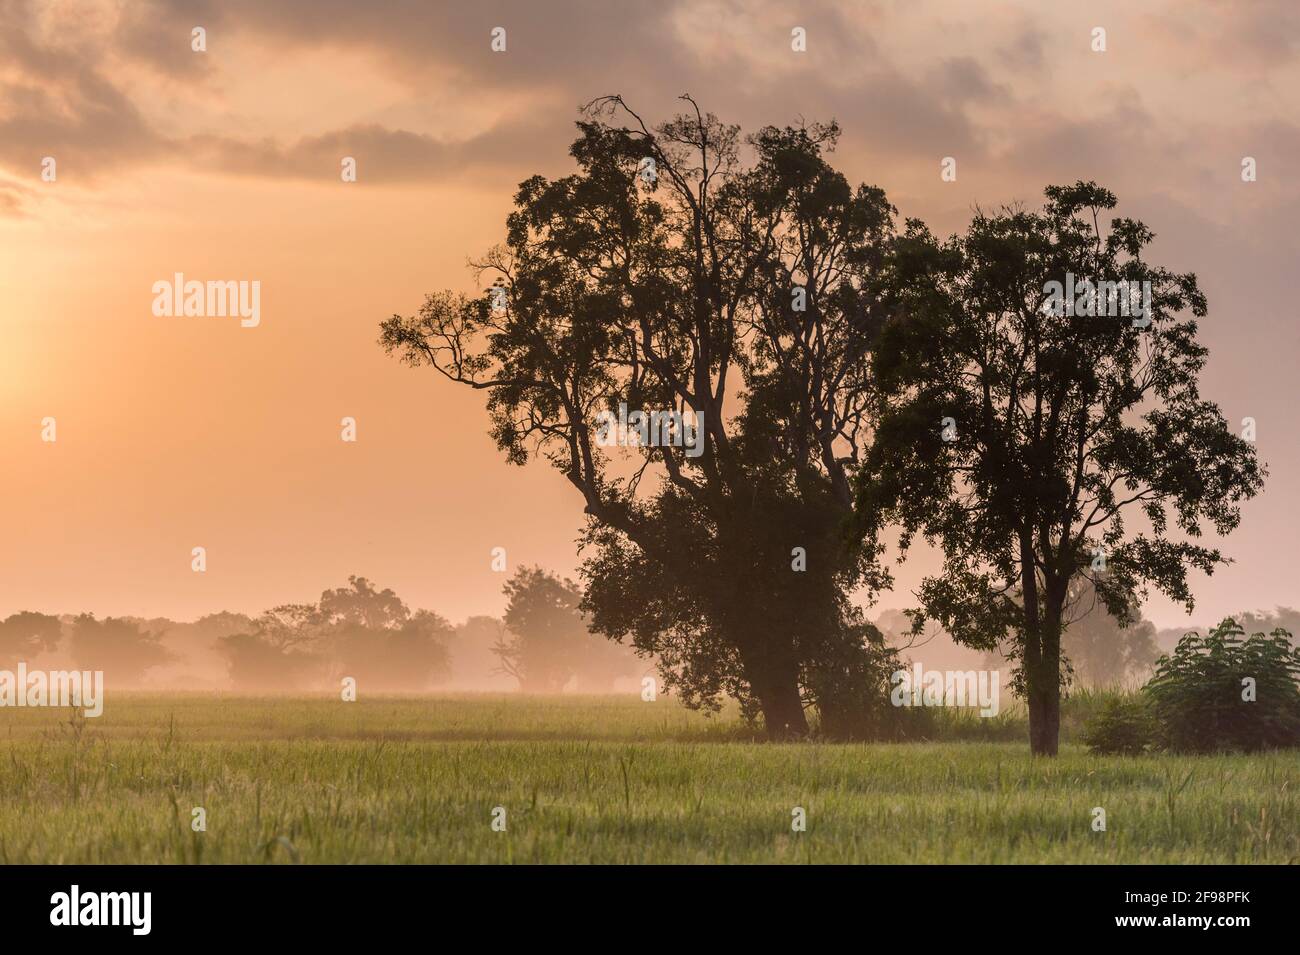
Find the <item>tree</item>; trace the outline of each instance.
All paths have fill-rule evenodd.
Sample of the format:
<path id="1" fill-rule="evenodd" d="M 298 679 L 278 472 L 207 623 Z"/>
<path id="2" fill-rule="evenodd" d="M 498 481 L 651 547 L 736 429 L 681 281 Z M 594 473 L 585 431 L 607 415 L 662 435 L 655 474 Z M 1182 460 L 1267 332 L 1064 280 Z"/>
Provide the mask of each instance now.
<path id="1" fill-rule="evenodd" d="M 1108 610 L 1089 580 L 1083 578 L 1072 583 L 1063 616 L 1062 653 L 1074 678 L 1082 684 L 1097 687 L 1114 687 L 1151 670 L 1160 654 L 1155 638 L 1156 629 L 1153 623 L 1141 617 L 1140 608 L 1135 602 L 1129 607 L 1128 624 L 1121 624 Z"/>
<path id="2" fill-rule="evenodd" d="M 939 244 L 919 222 L 910 222 L 895 246 L 890 317 L 874 355 L 880 404 L 876 438 L 859 482 L 860 515 L 873 539 L 889 520 L 900 522 L 904 549 L 919 532 L 943 548 L 943 572 L 922 583 L 917 624 L 933 616 L 961 643 L 988 650 L 1009 634 L 1017 649 L 1034 754 L 1056 754 L 1058 742 L 1063 614 L 1072 583 L 1085 576 L 1115 619 L 1128 624 L 1135 598 L 1152 586 L 1191 608 L 1188 570 L 1210 572 L 1226 558 L 1197 541 L 1207 524 L 1223 535 L 1238 525 L 1240 502 L 1258 493 L 1265 475 L 1251 444 L 1232 433 L 1217 406 L 1199 396 L 1198 378 L 1208 354 L 1195 336 L 1207 304 L 1193 274 L 1177 274 L 1145 262 L 1142 252 L 1155 236 L 1143 223 L 1116 217 L 1106 229 L 1099 220 L 1117 201 L 1095 182 L 1048 188 L 1041 213 L 1009 208 L 991 216 L 978 212 L 965 235 Z"/>
<path id="3" fill-rule="evenodd" d="M 381 627 L 345 622 L 336 623 L 331 633 L 332 652 L 338 675 L 355 677 L 359 686 L 382 691 L 418 691 L 427 689 L 432 684 L 446 679 L 450 671 L 450 658 L 447 645 L 454 633 L 450 623 L 437 614 L 426 610 L 418 610 Z"/>
<path id="4" fill-rule="evenodd" d="M 505 583 L 504 592 L 508 599 L 504 620 L 506 631 L 493 648 L 500 660 L 500 670 L 516 678 L 524 692 L 559 692 L 578 672 L 583 657 L 597 646 L 579 610 L 582 594 L 576 585 L 538 567 L 520 569 Z"/>
<path id="5" fill-rule="evenodd" d="M 1241 625 L 1229 617 L 1203 637 L 1194 632 L 1184 635 L 1172 654 L 1160 657 L 1154 678 L 1143 688 L 1152 705 L 1160 742 L 1167 748 L 1179 752 L 1209 752 L 1222 749 L 1251 751 L 1300 745 L 1300 647 L 1293 646 L 1291 633 L 1278 627 L 1268 637 L 1260 631 L 1247 637 Z"/>
<path id="6" fill-rule="evenodd" d="M 1080 577 L 1071 582 L 1062 615 L 1061 660 L 1063 685 L 1077 685 L 1101 688 L 1121 686 L 1134 677 L 1148 676 L 1160 654 L 1156 626 L 1141 616 L 1141 608 L 1136 600 L 1131 600 L 1128 610 L 1128 623 L 1123 624 L 1112 615 L 1088 578 Z M 986 662 L 995 665 L 1002 658 L 1017 660 L 1022 648 L 1019 641 L 1011 640 L 1007 646 L 986 653 Z M 1014 688 L 1023 694 L 1023 672 L 1016 670 Z M 1123 707 L 1115 712 L 1121 715 Z M 1015 599 L 1019 600 L 1018 588 Z"/>
<path id="7" fill-rule="evenodd" d="M 453 629 L 441 616 L 426 610 L 411 611 L 391 589 L 378 589 L 365 578 L 352 575 L 346 587 L 324 590 L 317 604 L 285 604 L 272 608 L 259 617 L 251 631 L 220 638 L 219 645 L 229 661 L 231 678 L 241 686 L 261 688 L 290 688 L 314 674 L 318 677 L 349 676 L 372 690 L 421 690 L 447 675 L 450 666 L 447 645 Z"/>
<path id="8" fill-rule="evenodd" d="M 215 638 L 236 633 L 247 632 L 254 626 L 254 621 L 245 614 L 226 611 L 220 611 L 202 616 L 192 625 L 199 635 L 209 638 Z"/>
<path id="9" fill-rule="evenodd" d="M 687 96 L 688 112 L 652 129 L 617 96 L 587 106 L 571 151 L 580 171 L 552 182 L 537 175 L 520 184 L 504 243 L 478 263 L 479 274 L 496 276 L 488 297 L 430 294 L 415 317 L 394 316 L 382 324 L 381 345 L 411 365 L 429 365 L 451 381 L 487 392 L 493 436 L 511 464 L 540 453 L 580 492 L 588 519 L 587 606 L 598 631 L 655 655 L 667 681 L 692 705 L 715 705 L 720 694 L 734 695 L 778 737 L 807 733 L 805 703 L 835 710 L 843 672 L 865 665 L 873 650 L 844 593 L 885 582 L 870 550 L 844 532 L 855 505 L 851 485 L 869 429 L 867 357 L 878 326 L 876 284 L 894 214 L 880 189 L 850 185 L 824 158 L 838 138 L 838 126 L 765 128 L 745 142 L 754 160 L 745 168 L 739 131 L 704 112 Z M 623 453 L 608 448 L 624 419 L 645 412 Z M 664 589 L 636 594 L 617 584 L 620 576 Z"/>
<path id="10" fill-rule="evenodd" d="M 73 622 L 70 643 L 71 655 L 79 668 L 103 671 L 108 679 L 115 683 L 129 685 L 139 683 L 148 669 L 165 664 L 171 657 L 161 644 L 161 634 L 144 631 L 139 623 L 130 619 L 108 617 L 101 621 L 95 619 L 93 614 L 86 613 L 77 616 Z"/>
<path id="11" fill-rule="evenodd" d="M 58 617 L 35 612 L 25 611 L 11 615 L 0 623 L 0 663 L 8 666 L 46 650 L 53 650 L 57 647 L 61 633 L 61 623 Z"/>
<path id="12" fill-rule="evenodd" d="M 230 679 L 237 688 L 247 690 L 288 690 L 299 688 L 319 666 L 320 660 L 315 654 L 299 649 L 293 649 L 269 638 L 265 633 L 255 631 L 229 634 L 217 638 L 216 644 L 219 651 L 227 660 Z"/>
<path id="13" fill-rule="evenodd" d="M 397 595 L 389 588 L 379 591 L 366 578 L 351 575 L 348 587 L 324 591 L 319 602 L 319 613 L 324 623 L 333 625 L 344 624 L 371 629 L 387 629 L 399 627 L 410 618 L 410 611 Z"/>
<path id="14" fill-rule="evenodd" d="M 321 618 L 318 608 L 312 604 L 283 604 L 266 611 L 246 630 L 216 638 L 217 649 L 226 657 L 231 681 L 240 689 L 285 690 L 300 687 L 323 663 L 316 646 L 321 633 Z"/>

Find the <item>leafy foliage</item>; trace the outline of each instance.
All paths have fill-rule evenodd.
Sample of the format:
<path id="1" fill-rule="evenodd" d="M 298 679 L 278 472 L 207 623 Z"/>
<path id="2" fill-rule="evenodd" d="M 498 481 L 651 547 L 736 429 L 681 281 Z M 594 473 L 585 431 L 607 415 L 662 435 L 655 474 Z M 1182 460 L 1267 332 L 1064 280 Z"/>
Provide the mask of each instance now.
<path id="1" fill-rule="evenodd" d="M 1154 728 L 1146 700 L 1142 696 L 1116 695 L 1108 698 L 1099 712 L 1093 715 L 1085 724 L 1081 739 L 1093 753 L 1107 755 L 1140 755 L 1153 743 Z"/>
<path id="2" fill-rule="evenodd" d="M 492 435 L 510 463 L 542 455 L 579 491 L 589 518 L 586 606 L 598 631 L 655 655 L 684 701 L 713 708 L 726 693 L 765 717 L 773 734 L 806 732 L 805 705 L 822 705 L 839 681 L 813 672 L 868 651 L 843 594 L 887 580 L 875 563 L 876 552 L 844 532 L 853 508 L 851 481 L 870 433 L 868 355 L 881 323 L 879 283 L 895 214 L 879 188 L 853 185 L 826 160 L 840 133 L 835 124 L 762 129 L 742 144 L 739 130 L 704 112 L 687 96 L 685 113 L 652 129 L 617 96 L 589 103 L 570 151 L 579 171 L 552 181 L 537 175 L 520 184 L 502 245 L 478 263 L 504 293 L 502 305 L 449 292 L 432 293 L 415 316 L 394 316 L 382 324 L 381 345 L 411 365 L 428 365 L 450 380 L 486 392 Z M 699 453 L 662 443 L 611 451 L 598 444 L 596 419 L 621 405 L 699 415 Z M 791 551 L 798 545 L 809 555 L 806 571 L 791 571 Z M 655 164 L 652 182 L 640 176 L 647 160 Z"/>
<path id="3" fill-rule="evenodd" d="M 108 617 L 98 621 L 93 614 L 79 614 L 73 621 L 70 646 L 73 659 L 79 668 L 104 671 L 106 679 L 114 684 L 136 684 L 142 680 L 147 670 L 167 663 L 171 656 L 161 643 L 161 634 L 146 631 L 135 619 Z"/>
<path id="4" fill-rule="evenodd" d="M 1195 277 L 1156 266 L 1143 254 L 1155 236 L 1142 222 L 1118 216 L 1103 226 L 1102 215 L 1117 206 L 1116 196 L 1092 182 L 1048 187 L 1041 212 L 1014 207 L 976 216 L 965 234 L 940 243 L 915 219 L 895 244 L 893 311 L 873 356 L 881 405 L 876 438 L 859 479 L 859 516 L 874 539 L 891 521 L 901 525 L 904 549 L 918 533 L 940 546 L 945 560 L 941 573 L 922 582 L 917 625 L 936 618 L 961 644 L 989 650 L 1010 636 L 1022 662 L 1034 752 L 1056 753 L 1059 717 L 1063 615 L 1074 582 L 1086 577 L 1112 616 L 1124 625 L 1149 585 L 1190 607 L 1189 570 L 1210 572 L 1226 558 L 1197 540 L 1208 528 L 1225 535 L 1239 523 L 1241 502 L 1259 491 L 1265 474 L 1252 445 L 1233 433 L 1216 405 L 1200 396 L 1198 378 L 1208 355 L 1196 334 L 1208 307 Z M 1048 289 L 1073 286 L 1076 277 L 1094 290 L 1058 310 Z M 1116 308 L 1120 289 L 1142 289 L 1142 315 Z"/>
<path id="5" fill-rule="evenodd" d="M 58 617 L 30 611 L 23 611 L 12 615 L 0 622 L 0 664 L 8 666 L 46 650 L 54 650 L 58 644 L 61 633 L 61 623 Z"/>
<path id="6" fill-rule="evenodd" d="M 515 677 L 523 690 L 531 692 L 559 692 L 577 676 L 579 689 L 606 689 L 615 678 L 629 674 L 635 669 L 635 661 L 625 649 L 591 633 L 581 608 L 582 592 L 574 583 L 537 567 L 519 569 L 506 584 L 504 590 L 508 600 L 504 621 L 506 630 L 493 648 L 500 661 L 500 671 Z"/>
<path id="7" fill-rule="evenodd" d="M 357 680 L 359 686 L 371 691 L 420 690 L 447 676 L 450 668 L 447 645 L 453 631 L 448 621 L 427 610 L 411 611 L 390 588 L 380 590 L 364 577 L 349 576 L 348 586 L 324 591 L 318 603 L 278 605 L 262 614 L 250 630 L 221 637 L 216 643 L 228 661 L 231 679 L 243 689 L 291 689 L 348 675 Z"/>
<path id="8" fill-rule="evenodd" d="M 1247 638 L 1238 622 L 1228 618 L 1204 637 L 1194 632 L 1183 636 L 1173 654 L 1159 658 L 1156 674 L 1144 689 L 1151 698 L 1162 745 L 1177 752 L 1207 752 L 1217 750 L 1256 750 L 1300 745 L 1300 649 L 1292 645 L 1290 633 L 1278 628 L 1269 635 L 1256 633 Z M 1244 683 L 1254 680 L 1254 700 L 1248 700 Z"/>

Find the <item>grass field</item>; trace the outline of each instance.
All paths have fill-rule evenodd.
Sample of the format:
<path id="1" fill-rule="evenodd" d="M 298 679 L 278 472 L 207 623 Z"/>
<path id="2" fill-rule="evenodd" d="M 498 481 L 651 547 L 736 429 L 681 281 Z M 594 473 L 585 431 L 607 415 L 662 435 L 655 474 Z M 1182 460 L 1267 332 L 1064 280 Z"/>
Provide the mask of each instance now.
<path id="1" fill-rule="evenodd" d="M 375 699 L 346 704 L 331 698 L 270 699 L 226 696 L 138 694 L 114 696 L 98 720 L 69 719 L 70 710 L 0 709 L 0 862 L 142 862 L 635 862 L 1114 863 L 1161 862 L 1295 863 L 1300 860 L 1300 752 L 1255 756 L 1102 758 L 1068 742 L 1057 760 L 1031 760 L 1023 740 L 885 744 L 763 743 L 727 714 L 710 720 L 663 700 L 649 705 L 634 697 L 525 698 L 494 696 Z M 951 734 L 1019 735 L 1014 713 L 989 729 L 989 721 L 955 721 Z M 792 808 L 806 810 L 807 831 L 791 832 Z M 1106 832 L 1092 831 L 1093 807 L 1106 809 Z M 193 807 L 206 810 L 206 832 L 191 830 Z M 492 831 L 492 811 L 506 809 L 506 832 Z"/>

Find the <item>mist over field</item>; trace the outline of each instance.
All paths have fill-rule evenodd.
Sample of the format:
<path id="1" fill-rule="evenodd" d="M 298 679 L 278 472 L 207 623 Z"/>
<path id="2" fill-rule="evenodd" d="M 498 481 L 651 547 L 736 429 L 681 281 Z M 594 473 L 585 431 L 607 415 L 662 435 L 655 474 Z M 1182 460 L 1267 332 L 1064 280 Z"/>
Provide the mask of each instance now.
<path id="1" fill-rule="evenodd" d="M 1025 866 L 973 890 L 961 869 L 890 897 L 873 917 L 884 928 L 1034 944 L 1098 924 L 1195 929 L 1245 928 L 1263 910 L 1284 930 L 1288 893 L 1256 898 L 1245 868 L 1300 864 L 1300 442 L 1295 441 L 1300 184 L 1300 6 L 1292 2 L 957 0 L 359 2 L 348 0 L 0 0 L 0 864 L 34 865 L 0 901 L 6 923 L 151 934 L 150 910 L 195 938 L 213 919 L 251 939 L 305 943 L 316 930 L 424 927 L 433 901 L 471 924 L 535 926 L 524 899 L 555 907 L 545 892 L 478 893 L 353 864 L 836 864 Z M 816 925 L 860 930 L 859 905 L 826 898 Z M 317 882 L 247 864 L 329 865 Z M 183 865 L 126 885 L 120 865 Z"/>
<path id="2" fill-rule="evenodd" d="M 330 626 L 300 622 L 298 635 L 289 635 L 283 606 L 258 617 L 223 611 L 189 621 L 136 617 L 95 619 L 93 614 L 44 614 L 25 610 L 0 619 L 0 666 L 13 667 L 21 656 L 30 670 L 103 669 L 110 690 L 217 691 L 257 695 L 293 695 L 303 692 L 337 692 L 341 676 L 361 674 L 368 690 L 388 693 L 433 694 L 446 692 L 640 694 L 643 679 L 654 676 L 654 661 L 589 632 L 579 613 L 560 613 L 565 631 L 541 636 L 542 644 L 553 638 L 561 645 L 532 660 L 544 676 L 529 680 L 510 650 L 520 642 L 501 617 L 478 616 L 453 624 L 429 611 L 410 612 L 390 591 L 379 591 L 363 577 L 353 585 L 323 594 L 326 604 L 344 594 L 358 602 Z M 1156 629 L 1148 620 L 1120 626 L 1095 599 L 1079 602 L 1066 657 L 1073 657 L 1073 689 L 1115 688 L 1136 685 L 1149 676 L 1158 654 L 1170 652 L 1189 628 Z M 900 663 L 936 670 L 994 669 L 1008 674 L 1012 665 L 1001 653 L 963 648 L 938 626 L 912 635 L 910 619 L 899 609 L 874 614 L 873 623 L 900 654 Z M 1247 632 L 1269 632 L 1278 627 L 1300 634 L 1300 611 L 1279 607 L 1271 612 L 1247 612 L 1237 615 Z M 536 621 L 516 615 L 516 627 Z M 405 625 L 408 638 L 393 637 Z"/>

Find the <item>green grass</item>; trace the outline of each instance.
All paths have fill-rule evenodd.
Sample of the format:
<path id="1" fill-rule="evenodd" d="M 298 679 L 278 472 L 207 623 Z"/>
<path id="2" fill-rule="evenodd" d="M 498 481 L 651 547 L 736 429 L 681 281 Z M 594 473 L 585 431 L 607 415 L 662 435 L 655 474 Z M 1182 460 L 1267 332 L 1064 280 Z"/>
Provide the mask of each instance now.
<path id="1" fill-rule="evenodd" d="M 763 744 L 729 714 L 709 719 L 665 701 L 649 704 L 632 697 L 534 699 L 498 696 L 375 699 L 346 704 L 331 698 L 268 699 L 226 696 L 121 694 L 108 700 L 102 718 L 70 723 L 67 710 L 0 709 L 0 862 L 839 862 L 1284 863 L 1300 861 L 1300 752 L 1202 757 L 1094 757 L 1069 742 L 1056 760 L 1031 760 L 1023 740 L 885 744 Z M 930 729 L 962 736 L 970 722 L 956 717 Z M 191 831 L 191 808 L 206 808 L 207 832 Z M 807 832 L 791 832 L 791 809 L 807 810 Z M 491 831 L 495 806 L 506 807 L 507 832 Z M 1092 809 L 1106 809 L 1107 832 L 1092 831 Z M 997 733 L 1018 731 L 1014 712 Z"/>

